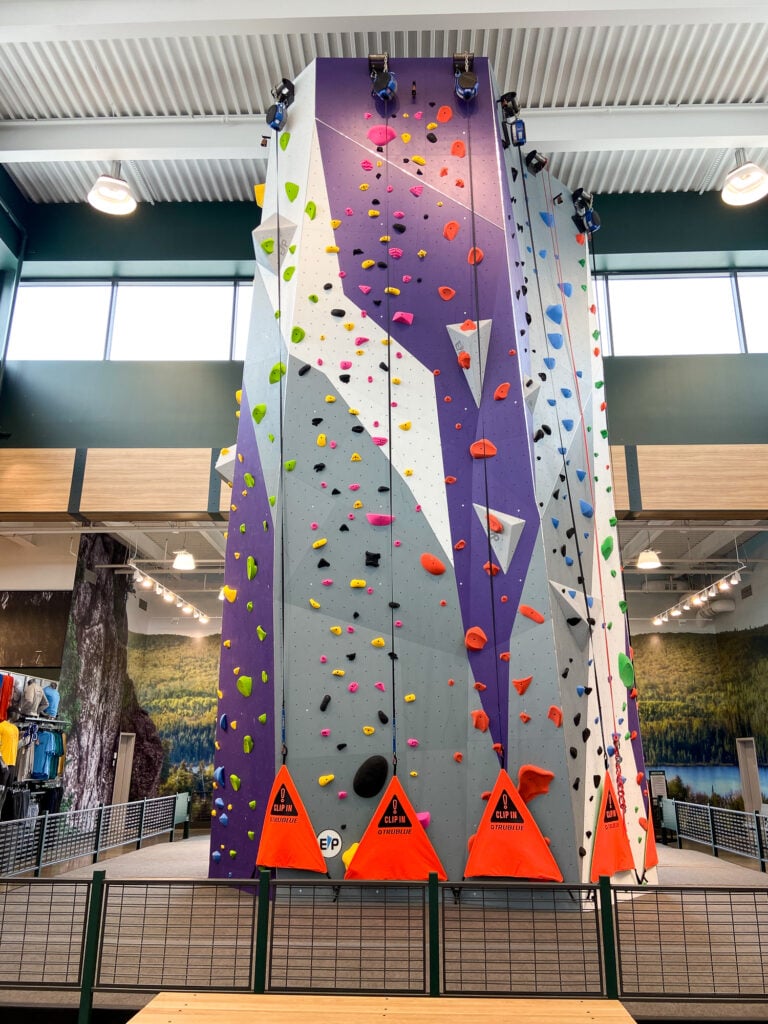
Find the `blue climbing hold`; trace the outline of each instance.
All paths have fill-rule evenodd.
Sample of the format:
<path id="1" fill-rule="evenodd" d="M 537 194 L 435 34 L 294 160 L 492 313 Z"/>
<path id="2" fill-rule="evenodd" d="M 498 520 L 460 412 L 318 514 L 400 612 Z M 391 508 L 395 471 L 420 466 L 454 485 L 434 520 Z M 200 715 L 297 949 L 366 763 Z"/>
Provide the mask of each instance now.
<path id="1" fill-rule="evenodd" d="M 587 604 L 589 608 L 592 608 L 594 603 L 594 599 L 592 596 L 588 596 L 587 599 Z"/>
<path id="2" fill-rule="evenodd" d="M 576 590 L 570 590 L 570 589 L 567 591 L 571 599 L 575 599 L 576 595 Z"/>
<path id="3" fill-rule="evenodd" d="M 606 747 L 606 751 L 609 757 L 610 757 L 614 756 L 615 752 L 615 748 L 613 745 L 609 745 Z"/>
<path id="4" fill-rule="evenodd" d="M 548 211 L 540 211 L 540 216 L 543 222 L 549 227 L 554 227 L 555 221 L 554 215 Z"/>
<path id="5" fill-rule="evenodd" d="M 563 294 L 567 297 L 570 297 L 573 293 L 573 285 L 569 282 L 561 282 L 558 286 Z"/>
<path id="6" fill-rule="evenodd" d="M 223 766 L 220 766 L 214 769 L 213 778 L 216 783 L 224 789 L 226 785 L 225 770 Z"/>
<path id="7" fill-rule="evenodd" d="M 566 565 L 570 567 L 574 564 L 574 560 L 571 556 L 567 556 L 566 555 L 565 560 Z"/>
<path id="8" fill-rule="evenodd" d="M 211 859 L 216 863 L 218 863 L 221 859 L 221 855 L 220 851 L 214 851 L 211 855 Z"/>
<path id="9" fill-rule="evenodd" d="M 557 404 L 555 399 L 551 398 L 547 399 L 547 404 L 552 407 L 556 406 L 556 404 Z"/>
<path id="10" fill-rule="evenodd" d="M 574 427 L 574 419 L 563 419 L 562 424 L 566 431 L 572 431 Z"/>
<path id="11" fill-rule="evenodd" d="M 551 521 L 554 528 L 557 529 L 559 526 L 559 519 L 554 517 L 552 517 Z"/>
<path id="12" fill-rule="evenodd" d="M 576 689 L 577 695 L 580 697 L 584 696 L 585 691 L 585 687 L 581 685 L 580 685 L 576 687 Z"/>
<path id="13" fill-rule="evenodd" d="M 562 348 L 564 343 L 563 334 L 554 332 L 556 333 L 548 333 L 547 337 L 550 344 L 554 349 L 558 350 Z"/>
<path id="14" fill-rule="evenodd" d="M 552 357 L 545 357 L 543 361 L 545 366 L 550 370 L 553 370 L 556 364 L 556 360 Z"/>
<path id="15" fill-rule="evenodd" d="M 586 472 L 583 470 L 576 470 L 576 474 L 579 481 L 583 482 L 586 476 Z"/>
<path id="16" fill-rule="evenodd" d="M 584 517 L 588 518 L 592 518 L 594 514 L 594 510 L 591 504 L 590 504 L 583 499 L 580 499 L 580 505 L 581 511 Z"/>
<path id="17" fill-rule="evenodd" d="M 223 799 L 221 797 L 217 797 L 214 802 L 214 805 L 218 808 L 224 808 L 225 804 Z"/>
<path id="18" fill-rule="evenodd" d="M 565 456 L 568 450 L 564 447 L 560 447 L 556 450 L 558 450 L 558 454 Z"/>
<path id="19" fill-rule="evenodd" d="M 222 731 L 226 732 L 228 729 L 228 719 L 226 714 L 221 714 L 219 722 L 219 727 Z"/>
<path id="20" fill-rule="evenodd" d="M 583 373 L 581 370 L 577 370 L 576 372 L 576 376 L 580 379 L 583 377 Z"/>
<path id="21" fill-rule="evenodd" d="M 541 249 L 538 254 L 540 258 L 544 259 L 547 255 L 547 250 L 545 249 Z"/>
<path id="22" fill-rule="evenodd" d="M 546 316 L 556 324 L 561 324 L 563 317 L 563 308 L 561 304 L 552 304 L 546 308 Z"/>
<path id="23" fill-rule="evenodd" d="M 563 387 L 563 388 L 559 389 L 561 390 L 561 394 L 566 398 L 570 398 L 572 397 L 572 393 L 571 389 Z"/>
<path id="24" fill-rule="evenodd" d="M 226 813 L 222 813 L 219 817 L 219 821 L 222 826 L 225 827 L 228 825 L 228 816 Z"/>

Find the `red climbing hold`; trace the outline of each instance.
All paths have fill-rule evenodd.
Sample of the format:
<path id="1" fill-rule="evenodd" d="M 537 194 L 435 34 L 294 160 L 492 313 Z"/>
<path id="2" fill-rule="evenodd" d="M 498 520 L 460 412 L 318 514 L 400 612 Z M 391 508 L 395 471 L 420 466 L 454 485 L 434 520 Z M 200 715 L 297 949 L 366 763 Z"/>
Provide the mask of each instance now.
<path id="1" fill-rule="evenodd" d="M 518 609 L 521 614 L 526 617 L 539 624 L 543 623 L 545 620 L 543 615 L 535 609 L 527 605 L 520 605 Z"/>
<path id="2" fill-rule="evenodd" d="M 488 687 L 480 681 L 476 681 L 473 688 L 479 692 L 485 691 Z"/>
<path id="3" fill-rule="evenodd" d="M 500 567 L 496 565 L 489 561 L 487 561 L 483 566 L 485 572 L 489 575 L 496 576 L 500 571 Z"/>
<path id="4" fill-rule="evenodd" d="M 473 247 L 468 251 L 467 262 L 472 266 L 480 264 L 484 258 L 484 253 L 482 249 L 478 247 Z"/>
<path id="5" fill-rule="evenodd" d="M 456 483 L 457 478 L 454 476 L 449 475 L 444 478 L 446 484 L 452 484 Z"/>
<path id="6" fill-rule="evenodd" d="M 549 791 L 549 786 L 554 777 L 554 773 L 550 771 L 531 764 L 525 764 L 520 767 L 518 774 L 518 791 L 526 804 L 538 795 L 545 794 Z"/>
<path id="7" fill-rule="evenodd" d="M 514 687 L 522 697 L 532 682 L 532 676 L 524 677 L 525 678 L 515 679 L 512 682 Z"/>
<path id="8" fill-rule="evenodd" d="M 420 562 L 423 568 L 429 573 L 436 576 L 444 574 L 446 570 L 445 564 L 433 554 L 425 552 L 420 556 Z"/>
<path id="9" fill-rule="evenodd" d="M 461 140 L 455 140 L 452 144 L 450 152 L 452 156 L 459 158 L 464 158 L 466 155 L 466 148 L 464 142 Z"/>
<path id="10" fill-rule="evenodd" d="M 508 396 L 510 388 L 510 382 L 504 382 L 496 388 L 494 395 L 494 400 L 499 401 L 506 399 Z"/>
<path id="11" fill-rule="evenodd" d="M 439 286 L 438 289 L 438 293 L 441 299 L 445 301 L 450 301 L 454 297 L 456 293 L 454 289 L 448 286 Z"/>
<path id="12" fill-rule="evenodd" d="M 558 728 L 562 727 L 563 716 L 562 709 L 555 705 L 551 705 L 548 711 L 547 716 L 554 724 Z"/>
<path id="13" fill-rule="evenodd" d="M 474 459 L 490 458 L 496 455 L 498 450 L 493 442 L 486 438 L 482 438 L 470 445 L 470 453 Z"/>
<path id="14" fill-rule="evenodd" d="M 472 626 L 466 631 L 465 638 L 465 646 L 471 650 L 482 650 L 488 642 L 488 637 L 482 628 L 478 626 Z"/>
<path id="15" fill-rule="evenodd" d="M 444 225 L 443 232 L 443 237 L 450 241 L 455 239 L 460 229 L 460 226 L 457 221 L 449 221 Z"/>
<path id="16" fill-rule="evenodd" d="M 441 124 L 448 123 L 452 119 L 453 113 L 451 107 L 444 105 L 439 108 L 435 119 Z"/>
<path id="17" fill-rule="evenodd" d="M 491 513 L 489 512 L 487 516 L 488 526 L 491 532 L 496 533 L 503 533 L 504 529 L 503 525 L 499 519 Z"/>
<path id="18" fill-rule="evenodd" d="M 506 652 L 502 652 L 499 656 L 500 660 L 507 662 L 511 661 L 510 660 L 510 652 L 508 651 L 504 651 Z"/>
<path id="19" fill-rule="evenodd" d="M 460 752 L 454 752 L 453 757 L 454 761 L 458 763 L 462 763 L 463 759 L 463 754 Z"/>
<path id="20" fill-rule="evenodd" d="M 457 360 L 460 367 L 464 369 L 469 369 L 471 364 L 471 356 L 469 352 L 463 351 L 458 353 Z"/>
<path id="21" fill-rule="evenodd" d="M 476 322 L 470 319 L 466 319 L 460 326 L 460 330 L 464 332 L 470 332 L 476 330 L 477 326 Z"/>
<path id="22" fill-rule="evenodd" d="M 473 710 L 471 714 L 474 728 L 482 732 L 486 732 L 489 729 L 490 721 L 489 717 L 484 710 Z"/>
<path id="23" fill-rule="evenodd" d="M 523 724 L 527 724 L 531 720 L 531 716 L 525 712 L 520 712 L 519 717 Z"/>
<path id="24" fill-rule="evenodd" d="M 466 546 L 466 540 L 460 539 L 454 546 L 454 550 L 463 550 Z"/>

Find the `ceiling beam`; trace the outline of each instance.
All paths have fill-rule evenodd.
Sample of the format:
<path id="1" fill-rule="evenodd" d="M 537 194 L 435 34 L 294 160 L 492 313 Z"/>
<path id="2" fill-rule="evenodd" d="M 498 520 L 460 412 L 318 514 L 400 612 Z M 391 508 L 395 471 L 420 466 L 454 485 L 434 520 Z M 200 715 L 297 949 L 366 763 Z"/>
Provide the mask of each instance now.
<path id="1" fill-rule="evenodd" d="M 261 115 L 222 117 L 134 117 L 66 119 L 0 123 L 0 162 L 7 164 L 108 161 L 231 159 L 265 160 L 267 155 L 261 139 L 270 133 Z M 546 153 L 613 151 L 759 148 L 768 147 L 768 104 L 696 106 L 523 111 L 529 144 Z"/>
<path id="2" fill-rule="evenodd" d="M 46 40 L 98 39 L 196 35 L 298 33 L 348 31 L 432 31 L 439 29 L 477 29 L 525 26 L 574 26 L 614 24 L 675 25 L 709 22 L 745 22 L 765 20 L 765 3 L 756 2 L 728 5 L 719 0 L 676 0 L 675 4 L 662 4 L 657 0 L 575 0 L 566 4 L 559 0 L 477 0 L 469 17 L 464 0 L 420 0 L 418 12 L 414 12 L 411 0 L 389 0 L 384 11 L 363 9 L 347 0 L 325 0 L 321 11 L 315 0 L 296 0 L 287 8 L 268 7 L 266 16 L 255 15 L 253 0 L 218 0 L 213 18 L 210 0 L 71 0 L 64 6 L 60 0 L 3 0 L 0 22 L 0 41 L 27 42 Z"/>

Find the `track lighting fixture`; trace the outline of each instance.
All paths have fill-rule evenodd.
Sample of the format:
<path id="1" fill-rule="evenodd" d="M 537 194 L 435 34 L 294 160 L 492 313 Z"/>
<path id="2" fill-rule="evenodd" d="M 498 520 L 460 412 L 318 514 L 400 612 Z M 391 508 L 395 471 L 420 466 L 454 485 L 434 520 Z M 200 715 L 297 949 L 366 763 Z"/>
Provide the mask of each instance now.
<path id="1" fill-rule="evenodd" d="M 143 570 L 139 570 L 136 566 L 129 563 L 129 568 L 133 570 L 133 577 L 134 581 L 141 579 L 140 586 L 146 590 L 153 589 L 156 595 L 162 598 L 163 602 L 173 604 L 185 614 L 192 615 L 203 624 L 210 622 L 210 617 L 158 581 Z M 223 586 L 218 596 L 223 600 Z"/>
<path id="2" fill-rule="evenodd" d="M 699 591 L 687 597 L 681 602 L 659 613 L 652 618 L 652 623 L 657 626 L 667 622 L 669 617 L 679 618 L 685 612 L 695 609 L 700 609 L 710 601 L 730 589 L 734 582 L 741 582 L 741 571 L 745 568 L 742 563 L 734 572 L 726 574 L 722 577 L 706 585 Z"/>

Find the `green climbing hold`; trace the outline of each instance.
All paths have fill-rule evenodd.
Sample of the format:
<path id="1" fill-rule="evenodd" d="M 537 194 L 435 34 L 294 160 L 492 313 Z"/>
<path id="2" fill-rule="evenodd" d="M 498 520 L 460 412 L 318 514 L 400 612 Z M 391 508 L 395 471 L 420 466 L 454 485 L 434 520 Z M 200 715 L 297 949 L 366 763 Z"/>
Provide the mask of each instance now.
<path id="1" fill-rule="evenodd" d="M 262 524 L 264 532 L 268 532 L 269 530 L 269 525 L 267 520 L 264 520 Z"/>
<path id="2" fill-rule="evenodd" d="M 265 403 L 260 403 L 255 405 L 252 411 L 252 415 L 254 420 L 257 424 L 261 423 L 265 416 L 267 411 L 267 407 Z"/>
<path id="3" fill-rule="evenodd" d="M 622 614 L 626 614 L 627 608 L 628 606 L 626 600 L 620 600 L 619 603 L 619 608 Z"/>
<path id="4" fill-rule="evenodd" d="M 604 559 L 608 559 L 612 554 L 614 547 L 614 541 L 612 536 L 606 536 L 601 545 L 601 553 Z"/>
<path id="5" fill-rule="evenodd" d="M 586 266 L 586 259 L 582 258 L 578 260 L 578 263 L 582 268 Z"/>
<path id="6" fill-rule="evenodd" d="M 274 313 L 274 319 L 279 320 L 281 316 L 281 311 L 277 308 Z"/>
<path id="7" fill-rule="evenodd" d="M 231 859 L 235 859 L 237 855 L 237 854 L 236 850 L 232 849 L 229 850 L 229 855 Z"/>
<path id="8" fill-rule="evenodd" d="M 269 678 L 268 674 L 266 670 L 262 670 L 261 676 L 262 682 L 266 684 L 267 683 Z"/>
<path id="9" fill-rule="evenodd" d="M 251 830 L 247 831 L 247 836 L 249 840 L 254 840 L 255 838 L 255 832 Z"/>
<path id="10" fill-rule="evenodd" d="M 268 714 L 264 713 L 258 716 L 258 720 L 260 724 L 266 724 L 267 720 L 267 715 Z"/>
<path id="11" fill-rule="evenodd" d="M 273 384 L 279 382 L 286 372 L 286 366 L 282 362 L 278 362 L 271 368 L 269 375 L 269 382 Z"/>
<path id="12" fill-rule="evenodd" d="M 586 284 L 582 284 L 581 286 L 581 290 L 584 292 L 587 292 L 587 286 Z"/>
<path id="13" fill-rule="evenodd" d="M 592 332 L 592 336 L 595 341 L 599 340 L 600 334 L 600 330 L 596 329 Z"/>
<path id="14" fill-rule="evenodd" d="M 619 652 L 618 656 L 619 674 L 622 683 L 627 689 L 631 689 L 635 684 L 635 676 L 633 664 L 629 657 L 623 652 Z"/>
<path id="15" fill-rule="evenodd" d="M 314 220 L 317 212 L 316 205 L 313 201 L 308 201 L 305 207 L 305 213 L 309 218 L 310 220 Z"/>
<path id="16" fill-rule="evenodd" d="M 319 298 L 317 294 L 310 294 L 308 297 L 309 301 L 313 303 L 317 303 L 319 300 Z"/>
<path id="17" fill-rule="evenodd" d="M 289 143 L 291 137 L 290 132 L 283 132 L 279 137 L 279 144 L 282 151 L 286 150 Z"/>
<path id="18" fill-rule="evenodd" d="M 240 524 L 239 529 L 242 535 L 246 533 L 246 522 L 245 524 L 244 522 Z"/>
<path id="19" fill-rule="evenodd" d="M 605 439 L 608 435 L 608 433 L 607 429 L 601 429 L 600 432 L 601 437 Z"/>
<path id="20" fill-rule="evenodd" d="M 611 578 L 616 578 L 617 574 L 617 572 L 615 569 L 611 569 L 613 570 L 610 570 L 610 575 L 613 577 Z"/>
<path id="21" fill-rule="evenodd" d="M 255 479 L 252 473 L 248 472 L 245 472 L 243 477 L 246 487 L 251 488 L 255 486 Z"/>
<path id="22" fill-rule="evenodd" d="M 246 605 L 247 610 L 248 612 L 252 612 L 254 606 L 253 601 L 248 601 Z"/>
<path id="23" fill-rule="evenodd" d="M 600 380 L 595 382 L 595 388 L 599 390 L 599 389 L 603 388 L 604 384 L 604 381 Z"/>
<path id="24" fill-rule="evenodd" d="M 239 692 L 246 698 L 250 697 L 252 692 L 252 676 L 242 675 L 236 680 L 236 686 Z"/>
<path id="25" fill-rule="evenodd" d="M 295 244 L 291 244 L 293 245 L 290 245 L 288 250 L 291 255 L 295 254 L 297 246 Z"/>
<path id="26" fill-rule="evenodd" d="M 606 624 L 606 628 L 609 630 L 611 630 L 613 625 L 612 621 L 610 621 Z"/>
<path id="27" fill-rule="evenodd" d="M 294 202 L 299 193 L 299 187 L 296 183 L 292 182 L 285 182 L 285 191 L 288 198 L 290 202 Z"/>
<path id="28" fill-rule="evenodd" d="M 266 631 L 259 624 L 257 627 L 257 635 L 260 641 L 263 641 L 267 636 Z"/>
<path id="29" fill-rule="evenodd" d="M 617 517 L 613 516 L 609 518 L 609 525 L 614 528 L 617 524 Z"/>
<path id="30" fill-rule="evenodd" d="M 291 333 L 291 342 L 295 344 L 300 343 L 304 339 L 305 335 L 304 329 L 299 326 L 294 326 Z"/>
<path id="31" fill-rule="evenodd" d="M 247 577 L 250 581 L 254 579 L 258 572 L 258 564 L 255 558 L 249 555 L 246 564 L 246 569 Z"/>
<path id="32" fill-rule="evenodd" d="M 291 472 L 295 469 L 296 465 L 296 459 L 285 460 L 284 467 L 287 472 Z"/>
<path id="33" fill-rule="evenodd" d="M 250 801 L 248 805 L 251 810 L 255 809 L 257 805 L 257 801 L 255 799 Z"/>
<path id="34" fill-rule="evenodd" d="M 296 266 L 292 265 L 285 268 L 283 272 L 283 279 L 285 282 L 289 282 L 293 276 L 295 272 Z"/>
<path id="35" fill-rule="evenodd" d="M 261 247 L 265 254 L 270 255 L 274 252 L 275 244 L 275 240 L 271 238 L 266 238 L 261 243 Z"/>
<path id="36" fill-rule="evenodd" d="M 236 792 L 238 791 L 241 785 L 241 780 L 239 776 L 234 774 L 230 773 L 229 780 L 233 790 Z"/>
<path id="37" fill-rule="evenodd" d="M 272 443 L 274 443 L 275 439 L 275 437 L 274 433 L 269 433 L 268 436 L 268 440 Z"/>
<path id="38" fill-rule="evenodd" d="M 245 754 L 249 754 L 253 751 L 254 747 L 254 743 L 252 735 L 246 735 L 243 739 L 243 751 Z"/>
<path id="39" fill-rule="evenodd" d="M 276 503 L 276 495 L 270 495 L 268 499 L 269 503 L 271 507 L 274 507 Z"/>

